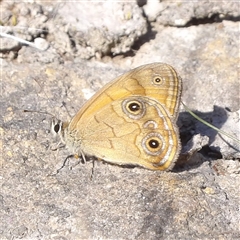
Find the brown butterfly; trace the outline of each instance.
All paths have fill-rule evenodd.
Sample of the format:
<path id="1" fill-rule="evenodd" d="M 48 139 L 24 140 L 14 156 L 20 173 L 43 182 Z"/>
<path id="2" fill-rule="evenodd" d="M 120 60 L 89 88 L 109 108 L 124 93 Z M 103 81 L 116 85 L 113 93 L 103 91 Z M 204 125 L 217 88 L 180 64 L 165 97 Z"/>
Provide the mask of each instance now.
<path id="1" fill-rule="evenodd" d="M 137 165 L 154 170 L 168 170 L 172 168 L 179 155 L 180 149 L 180 142 L 176 120 L 178 116 L 182 85 L 181 79 L 172 66 L 162 63 L 153 63 L 138 67 L 120 76 L 105 86 L 99 91 L 88 101 L 82 107 L 69 123 L 65 123 L 53 120 L 52 128 L 55 133 L 60 134 L 62 140 L 73 154 L 81 155 L 85 160 L 85 155 L 91 155 L 111 163 L 122 165 Z"/>

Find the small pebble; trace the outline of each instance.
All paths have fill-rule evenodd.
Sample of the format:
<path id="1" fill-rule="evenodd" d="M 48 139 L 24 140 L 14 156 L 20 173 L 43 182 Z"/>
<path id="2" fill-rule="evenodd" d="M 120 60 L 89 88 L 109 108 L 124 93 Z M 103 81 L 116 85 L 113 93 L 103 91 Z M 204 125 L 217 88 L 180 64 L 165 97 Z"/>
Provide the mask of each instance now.
<path id="1" fill-rule="evenodd" d="M 47 50 L 49 47 L 49 43 L 44 39 L 39 37 L 39 38 L 34 39 L 34 43 L 36 47 L 37 48 L 43 51 Z"/>

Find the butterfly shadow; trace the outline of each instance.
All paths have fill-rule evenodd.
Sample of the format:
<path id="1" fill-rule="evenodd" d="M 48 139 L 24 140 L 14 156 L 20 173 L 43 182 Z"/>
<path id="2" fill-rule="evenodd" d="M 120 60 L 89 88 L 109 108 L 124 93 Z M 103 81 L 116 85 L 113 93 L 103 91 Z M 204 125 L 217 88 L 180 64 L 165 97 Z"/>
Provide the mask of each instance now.
<path id="1" fill-rule="evenodd" d="M 221 145 L 215 146 L 215 142 L 218 132 L 201 122 L 195 118 L 188 112 L 180 112 L 178 119 L 177 124 L 179 128 L 179 132 L 182 146 L 182 150 L 174 168 L 174 171 L 183 171 L 190 168 L 196 168 L 200 166 L 204 161 L 210 161 L 210 163 L 215 160 L 223 158 L 221 151 Z M 213 106 L 213 112 L 207 112 L 193 111 L 195 114 L 207 122 L 213 125 L 219 129 L 227 122 L 228 118 L 228 109 L 221 107 L 217 106 Z M 232 148 L 234 147 L 224 137 L 220 136 L 223 141 L 227 145 Z"/>

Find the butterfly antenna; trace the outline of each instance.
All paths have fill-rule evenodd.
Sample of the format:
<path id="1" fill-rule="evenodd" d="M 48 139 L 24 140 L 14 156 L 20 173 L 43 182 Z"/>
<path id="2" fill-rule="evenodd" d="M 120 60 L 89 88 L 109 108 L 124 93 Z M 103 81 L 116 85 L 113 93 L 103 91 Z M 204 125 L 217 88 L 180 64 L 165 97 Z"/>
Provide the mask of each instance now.
<path id="1" fill-rule="evenodd" d="M 71 116 L 69 111 L 67 107 L 65 102 L 62 102 L 62 105 L 65 109 L 68 114 L 68 115 L 71 119 L 73 117 Z"/>
<path id="2" fill-rule="evenodd" d="M 39 113 L 49 115 L 53 117 L 54 118 L 56 117 L 52 114 L 48 112 L 42 111 L 28 110 L 24 109 L 23 112 L 35 113 Z"/>

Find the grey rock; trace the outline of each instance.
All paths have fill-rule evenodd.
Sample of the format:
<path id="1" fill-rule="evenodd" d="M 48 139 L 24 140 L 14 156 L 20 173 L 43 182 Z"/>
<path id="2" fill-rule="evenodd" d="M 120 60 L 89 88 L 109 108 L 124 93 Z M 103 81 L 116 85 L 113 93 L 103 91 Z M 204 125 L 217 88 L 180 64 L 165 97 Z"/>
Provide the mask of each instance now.
<path id="1" fill-rule="evenodd" d="M 170 1 L 147 1 L 146 5 L 143 6 L 144 11 L 150 22 L 156 21 L 158 23 L 162 25 L 166 25 L 182 27 L 188 24 L 199 24 L 209 22 L 215 22 L 223 20 L 233 19 L 239 19 L 240 15 L 239 8 L 239 3 L 235 1 L 224 1 L 219 4 L 212 2 L 207 1 L 203 2 L 199 1 L 194 2 L 186 1 L 168 2 Z"/>
<path id="2" fill-rule="evenodd" d="M 100 57 L 105 55 L 125 53 L 131 49 L 131 47 L 140 36 L 146 33 L 147 27 L 145 19 L 143 18 L 141 9 L 138 7 L 136 3 L 130 2 L 125 2 L 112 4 L 111 0 L 106 2 L 96 3 L 98 2 L 93 3 L 85 2 L 76 4 L 66 3 L 63 8 L 59 8 L 59 15 L 64 17 L 68 22 L 68 28 L 67 32 L 69 33 L 71 39 L 75 42 L 77 51 L 75 54 L 82 56 L 82 58 L 89 58 L 95 56 L 97 52 Z M 85 55 L 81 55 L 81 50 L 85 49 Z M 94 8 L 94 12 L 90 10 Z"/>

